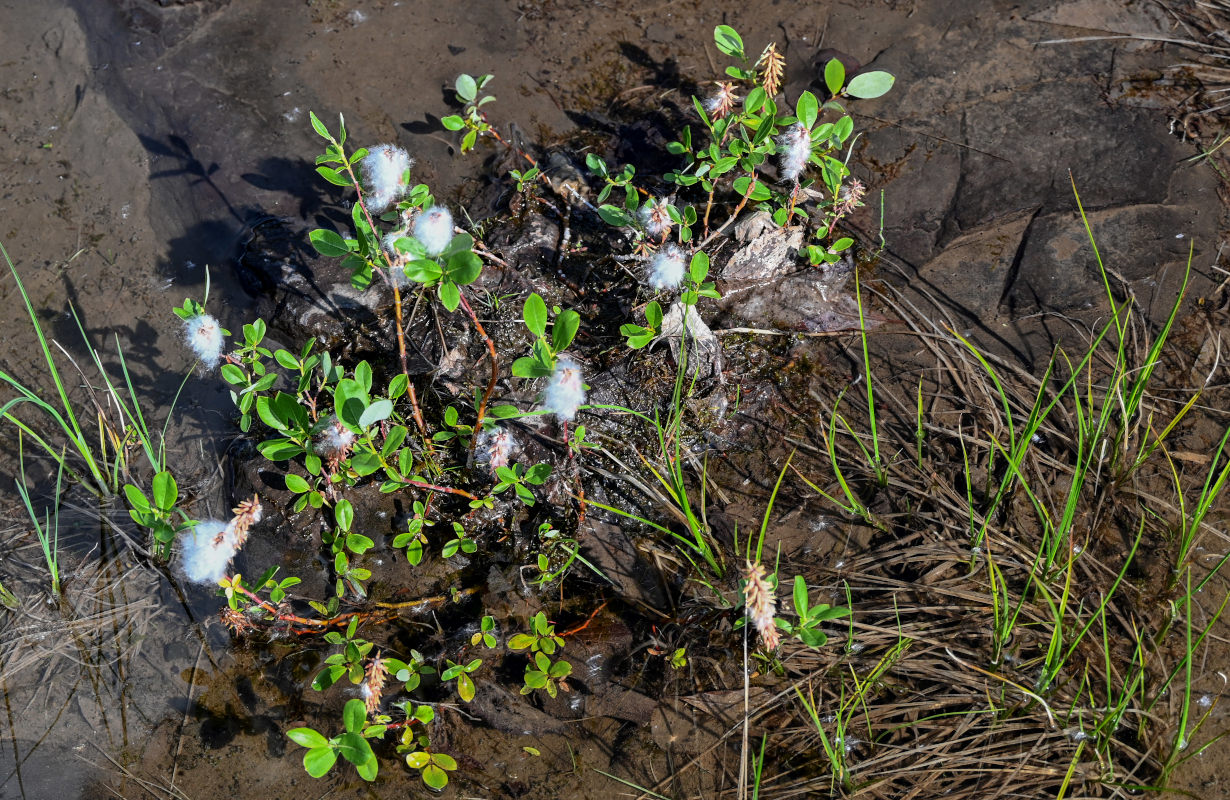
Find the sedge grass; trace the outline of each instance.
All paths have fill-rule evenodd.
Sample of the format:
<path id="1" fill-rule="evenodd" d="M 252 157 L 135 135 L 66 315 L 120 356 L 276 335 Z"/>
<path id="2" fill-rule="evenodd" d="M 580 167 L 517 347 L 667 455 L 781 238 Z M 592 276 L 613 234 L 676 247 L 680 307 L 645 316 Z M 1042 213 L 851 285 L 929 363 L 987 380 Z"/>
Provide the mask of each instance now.
<path id="1" fill-rule="evenodd" d="M 0 369 L 0 380 L 16 392 L 17 396 L 0 407 L 0 417 L 12 424 L 93 493 L 107 497 L 118 491 L 118 486 L 109 480 L 104 466 L 96 456 L 94 445 L 84 432 L 52 354 L 51 349 L 18 273 L 5 248 L 0 243 L 0 250 L 19 290 L 26 311 L 38 339 L 40 349 L 47 365 L 47 375 L 54 384 L 59 406 L 52 405 L 7 372 Z M 44 414 L 57 428 L 81 462 L 75 469 L 66 463 L 65 451 L 48 441 L 14 413 L 17 409 L 26 404 L 32 405 Z"/>
<path id="2" fill-rule="evenodd" d="M 22 477 L 14 483 L 30 518 L 44 558 L 50 581 L 52 595 L 58 598 L 61 594 L 61 578 L 59 564 L 59 506 L 62 487 L 63 471 L 63 458 L 57 460 L 57 472 L 54 493 L 52 497 L 54 515 L 52 509 L 45 509 L 43 518 L 41 522 L 35 511 L 24 482 L 25 476 L 24 449 L 21 444 L 21 436 L 19 433 L 19 470 Z"/>
<path id="3" fill-rule="evenodd" d="M 1200 678 L 1199 659 L 1227 602 L 1201 612 L 1199 594 L 1230 555 L 1210 574 L 1198 575 L 1192 555 L 1199 538 L 1215 534 L 1213 509 L 1221 509 L 1230 469 L 1227 432 L 1198 476 L 1185 475 L 1170 456 L 1168 440 L 1185 429 L 1200 394 L 1167 408 L 1164 363 L 1191 271 L 1190 257 L 1178 299 L 1155 329 L 1139 318 L 1133 298 L 1116 299 L 1107 268 L 1102 267 L 1109 317 L 1095 328 L 1074 358 L 1058 347 L 1037 376 L 1000 359 L 955 332 L 940 306 L 923 315 L 903 295 L 881 294 L 937 362 L 925 379 L 880 382 L 863 397 L 835 388 L 828 417 L 800 447 L 818 457 L 792 467 L 808 487 L 850 521 L 875 528 L 872 548 L 831 569 L 856 614 L 848 623 L 859 646 L 836 653 L 784 647 L 781 663 L 796 687 L 797 722 L 779 735 L 792 746 L 776 764 L 825 763 L 824 777 L 789 768 L 769 781 L 783 797 L 812 791 L 819 795 L 987 797 L 991 796 L 1124 797 L 1139 788 L 1164 788 L 1192 752 L 1205 752 L 1220 736 L 1190 747 L 1209 713 L 1196 714 L 1192 688 Z M 1158 584 L 1141 581 L 1162 551 L 1170 561 Z M 1167 615 L 1159 613 L 1156 595 L 1170 596 Z M 857 750 L 844 751 L 854 729 L 860 732 Z M 862 380 L 876 379 L 865 359 Z M 903 639 L 912 646 L 892 656 Z"/>
<path id="4" fill-rule="evenodd" d="M 118 337 L 116 341 L 118 365 L 128 399 L 110 376 L 97 349 L 92 344 L 74 308 L 72 313 L 85 347 L 105 387 L 105 401 L 99 398 L 84 373 L 69 353 L 56 341 L 55 346 L 79 374 L 94 408 L 97 431 L 91 435 L 81 424 L 83 415 L 69 395 L 67 385 L 53 356 L 51 344 L 38 321 L 35 310 L 18 272 L 2 244 L 0 250 L 17 286 L 46 365 L 46 375 L 54 386 L 56 403 L 50 402 L 7 371 L 0 370 L 0 380 L 18 395 L 0 407 L 0 418 L 10 423 L 57 464 L 59 470 L 98 497 L 108 497 L 118 494 L 125 480 L 131 480 L 129 457 L 130 445 L 139 445 L 153 473 L 166 470 L 166 433 L 174 407 L 191 373 L 185 376 L 172 402 L 160 434 L 156 437 L 140 404 Z M 40 430 L 43 426 L 18 416 L 18 411 L 26 405 L 36 408 L 54 434 Z"/>
<path id="5" fill-rule="evenodd" d="M 791 710 L 791 722 L 772 733 L 768 764 L 753 754 L 745 717 L 740 797 L 752 775 L 758 796 L 941 796 L 971 800 L 991 796 L 1126 797 L 1140 789 L 1161 790 L 1189 758 L 1222 740 L 1202 729 L 1211 715 L 1193 700 L 1206 651 L 1230 597 L 1204 610 L 1202 593 L 1230 558 L 1203 574 L 1194 553 L 1208 536 L 1228 541 L 1216 527 L 1230 475 L 1230 431 L 1195 475 L 1171 456 L 1172 443 L 1206 410 L 1198 401 L 1214 389 L 1201 385 L 1177 402 L 1171 343 L 1191 276 L 1191 253 L 1174 304 L 1156 325 L 1143 318 L 1128 285 L 1116 288 L 1076 196 L 1105 287 L 1107 316 L 1086 330 L 1071 322 L 1081 340 L 1073 354 L 1058 346 L 1036 374 L 996 356 L 962 335 L 939 303 L 924 314 L 904 293 L 858 289 L 862 392 L 836 385 L 823 395 L 819 418 L 798 412 L 788 469 L 820 500 L 870 536 L 870 546 L 822 569 L 834 596 L 853 609 L 845 648 L 807 649 L 789 638 L 770 666 L 791 684 L 780 705 Z M 896 380 L 880 377 L 862 310 L 869 295 L 880 297 L 908 327 L 934 368 L 920 362 L 919 376 L 890 364 Z M 679 444 L 684 435 L 680 416 L 656 423 L 658 454 L 640 461 L 656 478 L 655 496 L 686 529 L 705 514 L 677 509 L 686 491 Z M 704 563 L 691 537 L 661 525 L 697 569 Z M 767 517 L 742 549 L 760 554 L 766 540 Z"/>

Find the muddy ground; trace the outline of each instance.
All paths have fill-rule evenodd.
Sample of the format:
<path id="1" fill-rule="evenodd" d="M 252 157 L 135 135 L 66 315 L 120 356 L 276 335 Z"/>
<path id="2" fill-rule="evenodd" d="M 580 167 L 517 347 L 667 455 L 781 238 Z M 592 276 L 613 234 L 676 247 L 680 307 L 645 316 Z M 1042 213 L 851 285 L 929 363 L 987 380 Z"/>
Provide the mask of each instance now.
<path id="1" fill-rule="evenodd" d="M 115 0 L 4 1 L 0 8 L 0 234 L 53 336 L 79 354 L 70 301 L 97 345 L 119 337 L 141 392 L 160 417 L 190 363 L 169 308 L 201 293 L 210 267 L 212 309 L 232 331 L 268 305 L 270 265 L 310 278 L 315 262 L 304 246 L 305 231 L 327 222 L 340 199 L 310 168 L 319 146 L 306 121 L 309 108 L 328 120 L 343 111 L 356 142 L 396 141 L 416 155 L 416 175 L 446 197 L 473 196 L 483 157 L 460 158 L 437 120 L 450 111 L 448 87 L 458 72 L 495 74 L 492 120 L 515 123 L 528 139 L 549 143 L 579 128 L 604 130 L 616 105 L 708 81 L 722 62 L 710 35 L 715 23 L 733 24 L 753 49 L 775 38 L 788 56 L 787 97 L 815 83 L 820 50 L 832 49 L 898 78 L 889 96 L 857 106 L 860 139 L 851 164 L 871 191 L 850 225 L 867 245 L 886 242 L 878 277 L 940 296 L 974 340 L 1032 369 L 1072 333 L 1064 318 L 1095 320 L 1105 297 L 1075 209 L 1074 180 L 1110 264 L 1155 318 L 1169 310 L 1191 245 L 1196 280 L 1182 307 L 1192 350 L 1215 338 L 1225 273 L 1217 270 L 1226 223 L 1221 184 L 1170 112 L 1188 87 L 1171 67 L 1192 53 L 1158 40 L 1174 36 L 1173 20 L 1153 4 L 1094 0 L 980 4 L 977 15 L 958 4 L 911 2 L 678 2 L 623 6 L 593 2 L 262 2 Z M 0 747 L 0 798 L 104 797 L 104 782 L 126 797 L 142 796 L 139 780 L 155 781 L 154 796 L 286 796 L 289 792 L 371 797 L 402 796 L 415 781 L 392 770 L 377 786 L 364 788 L 351 772 L 320 784 L 307 777 L 282 732 L 304 718 L 305 663 L 286 650 L 236 648 L 211 617 L 219 602 L 201 589 L 182 595 L 162 576 L 118 555 L 98 568 L 91 547 L 106 535 L 84 522 L 67 535 L 78 613 L 107 614 L 116 635 L 96 641 L 72 635 L 38 604 L 37 551 L 14 511 L 2 580 L 28 601 L 38 644 L 10 621 L 0 634 L 46 657 L 6 664 Z M 457 796 L 612 797 L 623 789 L 592 768 L 650 786 L 700 747 L 676 749 L 669 723 L 625 707 L 620 715 L 598 710 L 582 733 L 544 718 L 529 737 L 478 728 L 468 734 Z M 232 501 L 231 404 L 221 380 L 198 376 L 175 413 L 176 463 L 203 516 L 222 514 Z M 17 376 L 39 375 L 39 358 L 7 277 L 0 282 L 5 308 L 0 364 Z M 1218 797 L 1229 777 L 1205 764 L 1221 758 L 1215 750 L 1185 780 L 1202 797 Z M 531 742 L 544 751 L 538 759 L 520 749 Z M 1225 365 L 1208 382 L 1226 384 Z"/>

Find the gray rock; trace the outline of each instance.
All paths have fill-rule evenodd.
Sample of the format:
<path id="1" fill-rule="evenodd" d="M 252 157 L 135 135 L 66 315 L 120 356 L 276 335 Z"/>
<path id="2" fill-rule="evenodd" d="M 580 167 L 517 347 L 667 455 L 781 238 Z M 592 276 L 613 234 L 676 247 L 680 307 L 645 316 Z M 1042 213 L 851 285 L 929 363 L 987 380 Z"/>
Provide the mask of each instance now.
<path id="1" fill-rule="evenodd" d="M 779 277 L 798 268 L 798 253 L 805 241 L 802 227 L 780 228 L 774 225 L 768 214 L 760 212 L 735 225 L 735 240 L 744 243 L 730 258 L 719 273 L 723 295 L 736 293 L 749 286 Z"/>
<path id="2" fill-rule="evenodd" d="M 1009 215 L 959 236 L 917 271 L 920 285 L 938 298 L 976 318 L 994 314 L 1007 288 L 1021 244 L 1038 210 L 1034 209 Z"/>

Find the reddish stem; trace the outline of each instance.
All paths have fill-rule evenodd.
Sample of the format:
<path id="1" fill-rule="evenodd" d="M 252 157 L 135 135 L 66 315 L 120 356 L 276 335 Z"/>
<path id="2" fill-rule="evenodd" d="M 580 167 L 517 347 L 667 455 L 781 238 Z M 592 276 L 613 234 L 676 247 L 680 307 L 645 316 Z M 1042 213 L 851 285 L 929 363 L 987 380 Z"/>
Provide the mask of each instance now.
<path id="1" fill-rule="evenodd" d="M 403 324 L 402 303 L 399 288 L 391 277 L 393 265 L 388 252 L 381 248 L 381 253 L 384 259 L 388 272 L 385 277 L 392 287 L 394 296 L 395 324 L 401 370 L 407 381 L 407 390 L 412 406 L 412 412 L 416 425 L 424 439 L 428 439 L 425 423 L 418 402 L 415 386 L 408 373 L 408 363 Z M 365 203 L 362 189 L 351 165 L 347 159 L 346 169 L 357 192 L 357 200 L 367 222 L 374 235 L 377 230 L 373 219 Z"/>
<path id="2" fill-rule="evenodd" d="M 311 619 L 289 614 L 283 614 L 272 604 L 255 594 L 240 584 L 232 584 L 233 588 L 247 597 L 277 620 L 311 628 L 316 631 L 331 627 L 342 627 L 353 617 L 366 618 L 388 618 L 388 614 L 384 612 L 350 612 L 325 620 Z"/>
<path id="3" fill-rule="evenodd" d="M 477 499 L 476 496 L 464 490 L 451 487 L 440 486 L 412 479 L 401 478 L 398 480 L 402 483 L 431 491 L 435 491 L 452 494 L 464 497 L 471 500 Z"/>
<path id="4" fill-rule="evenodd" d="M 489 400 L 494 392 L 498 378 L 499 363 L 494 342 L 488 335 L 463 293 L 459 291 L 461 305 L 469 316 L 476 330 L 483 339 L 487 347 L 491 366 L 488 384 L 480 401 L 477 411 L 477 418 L 473 429 L 475 434 L 471 439 L 469 451 L 473 452 L 477 438 L 477 434 L 481 429 Z"/>
<path id="5" fill-rule="evenodd" d="M 601 605 L 596 608 L 589 616 L 586 621 L 559 634 L 562 638 L 574 635 L 585 629 L 592 623 L 595 618 L 607 605 L 609 601 L 604 601 Z"/>

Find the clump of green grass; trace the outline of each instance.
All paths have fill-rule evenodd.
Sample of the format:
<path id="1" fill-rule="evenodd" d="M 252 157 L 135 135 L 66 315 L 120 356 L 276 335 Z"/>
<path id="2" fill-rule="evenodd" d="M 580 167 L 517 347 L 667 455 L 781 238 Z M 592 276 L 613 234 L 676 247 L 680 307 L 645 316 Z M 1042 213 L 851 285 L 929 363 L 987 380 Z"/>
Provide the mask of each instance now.
<path id="1" fill-rule="evenodd" d="M 72 357 L 58 342 L 50 342 L 44 332 L 18 272 L 1 243 L 0 251 L 19 291 L 47 369 L 39 378 L 49 380 L 54 389 L 54 400 L 48 400 L 36 389 L 4 370 L 0 370 L 0 380 L 17 395 L 0 407 L 0 418 L 12 425 L 57 465 L 66 476 L 99 497 L 109 497 L 118 493 L 125 480 L 132 480 L 131 453 L 138 446 L 154 473 L 166 470 L 165 435 L 171 412 L 158 436 L 150 427 L 137 397 L 123 352 L 116 337 L 117 359 L 124 386 L 117 386 L 104 365 L 100 353 L 92 344 L 73 308 L 73 316 L 102 386 L 102 398 Z M 56 362 L 52 348 L 53 343 L 79 374 L 95 418 L 95 430 L 91 430 L 80 421 L 85 418 L 81 403 L 70 396 L 69 384 Z M 27 405 L 40 412 L 32 418 L 25 418 L 17 413 Z"/>
<path id="2" fill-rule="evenodd" d="M 1223 491 L 1230 474 L 1230 430 L 1220 437 L 1207 462 L 1196 470 L 1172 457 L 1170 441 L 1200 415 L 1203 389 L 1171 385 L 1171 342 L 1190 274 L 1190 265 L 1169 316 L 1154 325 L 1142 318 L 1128 287 L 1113 288 L 1109 270 L 1102 266 L 1108 314 L 1073 355 L 1059 347 L 1036 376 L 960 335 L 938 302 L 924 313 L 903 293 L 886 289 L 877 295 L 906 324 L 933 364 L 913 377 L 892 363 L 892 377 L 878 367 L 864 328 L 856 348 L 866 392 L 834 388 L 825 415 L 806 437 L 796 438 L 795 477 L 844 517 L 847 528 L 869 531 L 871 547 L 822 566 L 833 597 L 853 607 L 846 649 L 812 650 L 790 642 L 767 667 L 787 680 L 775 707 L 789 710 L 791 723 L 768 734 L 769 764 L 753 761 L 758 796 L 1118 797 L 1166 788 L 1184 763 L 1222 739 L 1206 730 L 1215 702 L 1195 702 L 1206 650 L 1230 597 L 1204 597 L 1229 556 L 1209 570 L 1196 561 L 1197 543 L 1216 532 L 1209 522 L 1225 505 Z"/>

